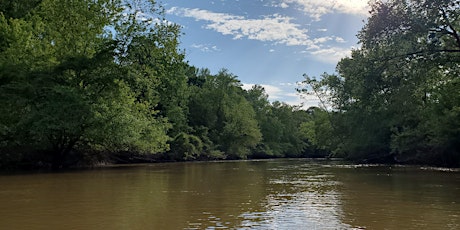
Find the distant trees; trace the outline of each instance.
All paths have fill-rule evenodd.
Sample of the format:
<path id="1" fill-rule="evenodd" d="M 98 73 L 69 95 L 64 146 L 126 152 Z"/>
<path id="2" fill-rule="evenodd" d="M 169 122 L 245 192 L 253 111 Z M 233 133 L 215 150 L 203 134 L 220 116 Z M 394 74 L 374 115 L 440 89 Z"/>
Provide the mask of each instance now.
<path id="1" fill-rule="evenodd" d="M 455 90 L 459 85 L 460 41 L 459 37 L 460 1 L 438 1 L 376 1 L 372 3 L 371 15 L 367 23 L 358 35 L 362 48 L 353 51 L 351 57 L 342 59 L 337 66 L 337 75 L 325 74 L 319 84 L 330 95 L 332 121 L 335 125 L 329 142 L 338 144 L 329 147 L 332 151 L 343 154 L 353 159 L 379 162 L 384 161 L 407 163 L 423 163 L 456 166 L 460 165 L 460 112 L 460 90 Z M 312 84 L 311 78 L 307 78 L 306 83 Z M 304 88 L 311 92 L 311 88 Z"/>

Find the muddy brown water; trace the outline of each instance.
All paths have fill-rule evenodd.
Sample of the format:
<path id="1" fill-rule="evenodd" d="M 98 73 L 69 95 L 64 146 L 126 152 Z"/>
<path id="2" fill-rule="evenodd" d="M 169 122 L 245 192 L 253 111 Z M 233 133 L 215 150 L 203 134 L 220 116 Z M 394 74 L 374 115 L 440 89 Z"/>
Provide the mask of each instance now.
<path id="1" fill-rule="evenodd" d="M 341 162 L 319 161 L 300 159 L 281 160 L 172 163 L 112 167 L 56 173 L 47 173 L 0 175 L 0 229 L 231 229 L 460 229 L 460 170 L 399 166 L 354 165 Z"/>

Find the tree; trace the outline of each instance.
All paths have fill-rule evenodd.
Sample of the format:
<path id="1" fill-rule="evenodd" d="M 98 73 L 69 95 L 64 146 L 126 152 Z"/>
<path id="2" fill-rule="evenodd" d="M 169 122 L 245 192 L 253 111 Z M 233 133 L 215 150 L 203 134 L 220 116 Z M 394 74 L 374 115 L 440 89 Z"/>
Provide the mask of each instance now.
<path id="1" fill-rule="evenodd" d="M 343 139 L 341 149 L 350 158 L 377 161 L 391 161 L 458 165 L 460 158 L 457 139 L 458 135 L 458 123 L 450 117 L 457 112 L 459 93 L 448 90 L 458 83 L 460 44 L 458 29 L 460 1 L 452 1 L 438 0 L 436 1 L 374 1 L 371 5 L 371 15 L 366 24 L 358 35 L 362 48 L 353 51 L 351 56 L 341 60 L 337 66 L 337 75 L 325 75 L 321 81 L 329 95 L 334 111 L 338 113 L 335 134 Z M 447 98 L 447 93 L 450 98 L 455 98 L 455 102 Z M 442 124 L 438 122 L 440 120 L 448 122 Z M 449 122 L 449 128 L 445 125 Z"/>
<path id="2" fill-rule="evenodd" d="M 205 81 L 201 88 L 195 86 L 190 102 L 189 111 L 190 109 L 190 125 L 196 130 L 204 130 L 215 147 L 220 151 L 225 153 L 228 158 L 246 158 L 250 150 L 258 144 L 261 139 L 261 135 L 253 109 L 244 96 L 241 84 L 234 75 L 230 74 L 227 70 L 222 70 L 216 75 L 205 75 Z"/>
<path id="3" fill-rule="evenodd" d="M 331 138 L 335 135 L 331 120 L 331 116 L 330 112 L 320 108 L 316 107 L 311 107 L 306 110 L 309 115 L 309 119 L 301 124 L 299 129 L 303 136 L 307 139 L 309 144 L 308 148 L 310 152 L 308 155 L 316 157 L 328 157 L 332 156 L 337 152 L 339 147 L 338 138 Z"/>
<path id="4" fill-rule="evenodd" d="M 277 118 L 273 116 L 272 111 L 272 106 L 268 100 L 268 95 L 263 87 L 259 85 L 254 85 L 251 89 L 246 92 L 246 98 L 250 104 L 251 104 L 256 115 L 256 120 L 258 121 L 260 129 L 262 136 L 262 140 L 253 151 L 250 156 L 256 158 L 277 157 L 281 157 L 282 149 L 280 149 L 279 142 L 281 140 L 282 130 L 282 126 L 280 122 Z"/>
<path id="5" fill-rule="evenodd" d="M 32 161 L 52 164 L 52 168 L 59 168 L 70 164 L 73 156 L 79 160 L 83 156 L 74 156 L 79 152 L 126 151 L 142 153 L 156 153 L 168 150 L 166 131 L 171 127 L 154 109 L 155 99 L 140 100 L 141 90 L 132 87 L 130 80 L 136 67 L 124 65 L 121 61 L 124 54 L 120 49 L 133 40 L 118 40 L 107 31 L 107 27 L 117 24 L 126 9 L 120 1 L 79 1 L 65 2 L 58 0 L 44 0 L 23 17 L 6 19 L 4 15 L 0 15 L 1 36 L 7 38 L 0 50 L 0 99 L 5 106 L 0 109 L 2 113 L 10 115 L 0 118 L 0 134 L 2 138 L 0 149 L 3 158 L 8 159 L 30 157 Z M 158 44 L 170 38 L 157 36 Z M 11 153 L 17 156 L 12 158 Z"/>
<path id="6" fill-rule="evenodd" d="M 6 19 L 15 18 L 17 19 L 22 18 L 26 16 L 42 2 L 42 0 L 31 0 L 27 1 L 21 0 L 11 0 L 9 1 L 1 1 L 0 3 L 0 7 L 1 11 Z"/>

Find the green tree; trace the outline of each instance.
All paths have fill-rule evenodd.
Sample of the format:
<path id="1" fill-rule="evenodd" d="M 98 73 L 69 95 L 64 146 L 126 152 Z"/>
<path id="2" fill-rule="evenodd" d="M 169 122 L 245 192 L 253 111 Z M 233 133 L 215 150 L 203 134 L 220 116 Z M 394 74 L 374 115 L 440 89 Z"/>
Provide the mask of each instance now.
<path id="1" fill-rule="evenodd" d="M 449 165 L 458 165 L 460 158 L 458 144 L 458 121 L 451 117 L 457 115 L 459 93 L 449 90 L 458 85 L 458 68 L 460 49 L 460 41 L 458 31 L 460 1 L 453 1 L 438 0 L 434 1 L 376 1 L 371 4 L 371 15 L 366 24 L 358 35 L 363 48 L 353 51 L 351 56 L 341 60 L 337 67 L 338 75 L 324 75 L 320 85 L 325 87 L 334 110 L 339 113 L 335 133 L 343 139 L 341 150 L 351 158 L 382 161 L 387 160 L 395 160 L 399 162 L 426 163 Z"/>
<path id="2" fill-rule="evenodd" d="M 205 132 L 215 148 L 221 152 L 225 153 L 228 158 L 246 158 L 252 148 L 256 146 L 261 139 L 261 135 L 255 115 L 254 110 L 244 96 L 244 92 L 240 83 L 235 76 L 227 72 L 227 70 L 222 70 L 216 76 L 208 75 L 205 71 L 205 81 L 202 87 L 195 87 L 190 102 L 189 111 L 190 109 L 190 124 L 196 130 L 206 130 Z"/>
<path id="3" fill-rule="evenodd" d="M 252 106 L 255 112 L 262 136 L 262 140 L 252 152 L 251 157 L 257 158 L 276 157 L 282 157 L 282 150 L 280 144 L 282 136 L 282 125 L 278 118 L 273 115 L 273 108 L 271 104 L 268 99 L 268 95 L 263 87 L 259 85 L 254 85 L 251 89 L 247 91 L 246 96 L 247 99 Z"/>
<path id="4" fill-rule="evenodd" d="M 280 137 L 278 142 L 278 146 L 281 156 L 292 157 L 300 157 L 305 155 L 307 150 L 308 142 L 305 135 L 304 136 L 300 129 L 301 124 L 308 120 L 308 115 L 305 111 L 281 102 L 275 101 L 272 105 L 272 115 L 274 119 L 278 121 L 281 125 L 281 129 L 278 130 Z"/>
<path id="5" fill-rule="evenodd" d="M 331 113 L 323 109 L 316 107 L 311 107 L 306 110 L 309 115 L 309 119 L 300 125 L 300 131 L 305 137 L 308 141 L 309 156 L 318 157 L 326 157 L 333 156 L 337 152 L 338 144 L 338 138 L 331 138 L 335 135 L 331 119 Z"/>
<path id="6" fill-rule="evenodd" d="M 153 108 L 151 100 L 139 100 L 140 92 L 128 83 L 134 67 L 122 65 L 120 48 L 129 41 L 116 39 L 107 32 L 107 28 L 117 22 L 125 9 L 121 1 L 76 1 L 44 0 L 25 17 L 5 19 L 4 15 L 0 15 L 0 34 L 7 37 L 6 43 L 2 44 L 0 62 L 0 99 L 5 106 L 0 109 L 3 114 L 8 114 L 0 119 L 0 134 L 2 138 L 0 149 L 2 160 L 28 158 L 36 162 L 49 163 L 55 168 L 63 167 L 82 157 L 74 154 L 81 153 L 108 151 L 129 151 L 143 153 L 154 153 L 168 150 L 166 131 L 171 127 Z"/>
<path id="7" fill-rule="evenodd" d="M 187 67 L 184 61 L 184 54 L 178 48 L 179 45 L 180 27 L 176 25 L 163 22 L 157 22 L 152 25 L 148 25 L 144 27 L 138 24 L 137 16 L 133 16 L 132 23 L 128 27 L 137 27 L 136 33 L 129 34 L 130 30 L 125 29 L 119 33 L 119 37 L 123 39 L 129 38 L 130 41 L 127 47 L 126 53 L 119 59 L 123 61 L 123 65 L 131 67 L 130 77 L 129 81 L 134 90 L 140 92 L 139 99 L 150 101 L 154 108 L 158 110 L 163 117 L 168 117 L 173 127 L 170 131 L 171 137 L 187 129 L 187 106 L 188 94 L 187 79 L 185 72 Z M 149 12 L 136 11 L 145 14 Z"/>
<path id="8" fill-rule="evenodd" d="M 246 97 L 252 106 L 256 114 L 256 118 L 259 124 L 260 130 L 262 134 L 262 140 L 252 152 L 251 157 L 256 158 L 281 157 L 293 157 L 308 156 L 310 153 L 307 137 L 301 129 L 301 125 L 308 120 L 308 114 L 304 111 L 295 106 L 291 106 L 287 104 L 276 101 L 271 104 L 268 100 L 268 96 L 262 86 L 256 85 L 246 92 Z"/>
<path id="9" fill-rule="evenodd" d="M 21 0 L 11 0 L 7 1 L 1 1 L 0 3 L 0 7 L 1 11 L 6 19 L 15 18 L 23 18 L 39 5 L 42 1 L 43 0 L 27 0 L 29 1 Z"/>

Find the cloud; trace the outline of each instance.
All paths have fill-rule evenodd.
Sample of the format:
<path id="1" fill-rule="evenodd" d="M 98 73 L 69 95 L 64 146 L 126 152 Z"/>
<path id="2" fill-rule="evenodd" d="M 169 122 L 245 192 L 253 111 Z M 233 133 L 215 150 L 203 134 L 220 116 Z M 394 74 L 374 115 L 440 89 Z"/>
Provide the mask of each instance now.
<path id="1" fill-rule="evenodd" d="M 279 85 L 284 86 L 289 86 L 290 87 L 297 86 L 297 84 L 296 83 L 286 82 L 282 82 L 284 83 L 279 83 Z"/>
<path id="2" fill-rule="evenodd" d="M 194 9 L 173 7 L 166 11 L 169 14 L 173 14 L 179 16 L 192 18 L 198 21 L 206 21 L 204 28 L 213 30 L 224 35 L 229 35 L 236 39 L 244 39 L 257 40 L 263 42 L 269 42 L 273 44 L 280 44 L 288 46 L 301 46 L 305 47 L 301 53 L 308 54 L 323 62 L 335 63 L 350 53 L 350 47 L 344 48 L 340 46 L 332 47 L 331 43 L 341 44 L 346 42 L 343 38 L 335 36 L 328 36 L 312 38 L 307 34 L 309 30 L 302 28 L 302 26 L 293 22 L 293 18 L 276 14 L 261 17 L 257 19 L 252 19 L 245 16 L 236 15 L 225 13 L 218 13 L 206 10 L 194 8 Z M 219 51 L 216 47 L 201 45 L 192 46 L 205 52 Z M 296 2 L 298 4 L 308 2 L 306 1 L 283 0 L 287 4 Z M 338 9 L 346 10 L 346 7 L 339 5 Z M 319 4 L 320 1 L 314 0 L 312 5 Z M 326 5 L 331 2 L 328 0 L 322 0 L 327 3 Z M 326 31 L 326 29 L 318 29 L 321 31 Z M 330 45 L 325 46 L 326 43 Z"/>
<path id="3" fill-rule="evenodd" d="M 197 49 L 201 50 L 203 52 L 214 52 L 219 51 L 221 50 L 217 48 L 217 46 L 209 44 L 192 44 L 191 47 Z"/>
<path id="4" fill-rule="evenodd" d="M 222 13 L 218 13 L 195 8 L 194 9 L 173 7 L 166 12 L 180 16 L 193 18 L 196 20 L 210 22 L 205 27 L 205 28 L 214 30 L 224 35 L 229 35 L 233 36 L 233 39 L 239 39 L 246 38 L 252 40 L 257 40 L 267 42 L 272 42 L 276 44 L 284 44 L 290 46 L 298 45 L 307 46 L 313 45 L 313 42 L 307 34 L 308 30 L 300 28 L 301 26 L 292 22 L 292 18 L 276 14 L 256 19 L 250 19 L 243 16 Z"/>
<path id="5" fill-rule="evenodd" d="M 325 37 L 316 38 L 313 40 L 315 44 L 320 43 L 324 43 L 328 41 L 333 40 L 333 37 L 329 36 Z"/>
<path id="6" fill-rule="evenodd" d="M 325 62 L 333 63 L 337 63 L 339 61 L 343 58 L 350 55 L 351 53 L 351 49 L 349 48 L 331 47 L 329 48 L 321 49 L 314 51 L 310 51 L 309 53 L 319 59 Z"/>
<path id="7" fill-rule="evenodd" d="M 332 40 L 338 43 L 344 43 L 346 42 L 343 38 L 335 36 L 327 36 L 325 37 L 321 37 L 313 39 L 313 42 L 316 44 L 321 43 L 325 43 L 329 41 L 333 41 Z"/>
<path id="8" fill-rule="evenodd" d="M 280 0 L 280 3 L 275 5 L 284 7 L 293 5 L 295 7 L 304 12 L 312 18 L 319 21 L 323 15 L 333 13 L 342 13 L 356 15 L 361 15 L 368 16 L 368 0 Z"/>
<path id="9" fill-rule="evenodd" d="M 346 42 L 343 38 L 339 37 L 335 37 L 335 41 L 339 43 L 345 43 Z"/>

